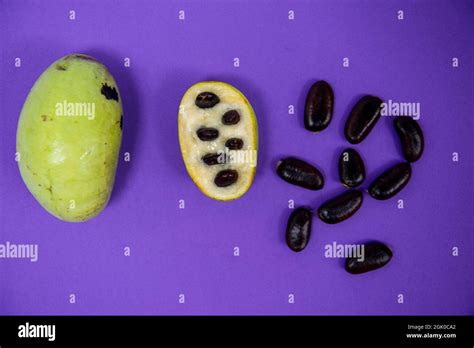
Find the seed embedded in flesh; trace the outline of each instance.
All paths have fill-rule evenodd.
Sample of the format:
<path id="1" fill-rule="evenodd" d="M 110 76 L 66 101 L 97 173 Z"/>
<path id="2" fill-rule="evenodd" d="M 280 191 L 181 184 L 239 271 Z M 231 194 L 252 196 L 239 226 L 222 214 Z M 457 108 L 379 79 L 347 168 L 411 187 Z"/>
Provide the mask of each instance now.
<path id="1" fill-rule="evenodd" d="M 205 141 L 211 141 L 217 139 L 219 135 L 219 131 L 217 129 L 208 127 L 202 127 L 197 130 L 197 135 L 200 140 Z"/>
<path id="2" fill-rule="evenodd" d="M 306 129 L 313 132 L 318 132 L 327 128 L 331 122 L 334 104 L 334 94 L 330 85 L 325 81 L 321 80 L 312 85 L 308 93 L 306 98 L 304 120 L 304 124 Z"/>
<path id="3" fill-rule="evenodd" d="M 357 144 L 361 142 L 366 138 L 381 116 L 381 108 L 382 100 L 375 96 L 368 95 L 361 98 L 352 109 L 346 122 L 344 131 L 346 139 L 352 144 Z"/>
<path id="4" fill-rule="evenodd" d="M 419 123 L 410 117 L 404 116 L 399 116 L 394 119 L 394 126 L 398 135 L 400 139 L 401 144 L 404 157 L 408 162 L 414 162 L 418 160 L 422 155 L 424 148 L 424 136 Z"/>
<path id="5" fill-rule="evenodd" d="M 225 146 L 231 150 L 239 150 L 243 148 L 243 140 L 239 138 L 231 138 L 226 141 Z"/>
<path id="6" fill-rule="evenodd" d="M 380 268 L 384 266 L 392 259 L 393 254 L 388 246 L 380 242 L 372 242 L 364 244 L 364 251 L 363 260 L 356 256 L 352 257 L 346 258 L 345 265 L 345 269 L 348 273 L 355 274 L 360 274 L 375 270 Z"/>
<path id="7" fill-rule="evenodd" d="M 289 157 L 280 161 L 277 167 L 277 173 L 282 179 L 291 184 L 299 186 L 307 189 L 314 190 L 318 190 L 324 187 L 324 179 L 322 173 L 316 168 L 310 164 L 304 161 L 294 157 Z"/>
<path id="8" fill-rule="evenodd" d="M 206 164 L 210 166 L 212 165 L 223 164 L 226 162 L 222 160 L 221 156 L 224 156 L 224 154 L 214 153 L 208 153 L 202 157 L 202 161 Z"/>
<path id="9" fill-rule="evenodd" d="M 226 112 L 225 112 L 223 116 L 222 117 L 222 123 L 225 125 L 233 125 L 237 124 L 240 120 L 240 115 L 238 111 L 234 110 L 230 110 Z"/>
<path id="10" fill-rule="evenodd" d="M 346 148 L 340 155 L 338 168 L 340 181 L 346 186 L 352 188 L 356 187 L 363 183 L 365 176 L 365 168 L 364 163 L 361 157 L 357 151 L 350 148 Z"/>
<path id="11" fill-rule="evenodd" d="M 228 169 L 218 172 L 214 180 L 215 185 L 219 187 L 227 187 L 235 183 L 238 179 L 238 172 L 235 170 L 229 169 Z"/>
<path id="12" fill-rule="evenodd" d="M 322 204 L 318 210 L 318 215 L 321 220 L 326 223 L 331 224 L 335 224 L 343 221 L 351 217 L 358 211 L 362 204 L 363 200 L 363 195 L 362 191 L 358 190 L 352 190 L 344 193 Z"/>
<path id="13" fill-rule="evenodd" d="M 390 198 L 394 196 L 402 190 L 407 184 L 411 176 L 411 165 L 407 162 L 402 162 L 390 168 L 384 172 L 373 181 L 370 185 L 368 191 L 370 195 L 374 198 L 378 200 L 385 200 Z"/>
<path id="14" fill-rule="evenodd" d="M 312 214 L 310 210 L 303 207 L 301 207 L 296 209 L 291 213 L 287 223 L 286 234 L 286 242 L 289 248 L 295 252 L 299 252 L 303 250 L 307 245 L 309 241 L 311 233 L 312 218 Z"/>
<path id="15" fill-rule="evenodd" d="M 220 102 L 220 101 L 219 97 L 215 94 L 211 92 L 202 92 L 196 97 L 195 104 L 198 107 L 204 109 L 213 107 Z"/>

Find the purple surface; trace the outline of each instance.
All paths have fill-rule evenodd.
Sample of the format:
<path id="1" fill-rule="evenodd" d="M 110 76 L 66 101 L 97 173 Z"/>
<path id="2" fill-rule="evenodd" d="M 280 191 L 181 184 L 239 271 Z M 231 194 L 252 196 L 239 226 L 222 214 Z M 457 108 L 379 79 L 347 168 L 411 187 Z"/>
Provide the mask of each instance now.
<path id="1" fill-rule="evenodd" d="M 472 1 L 280 1 L 276 2 L 154 1 L 0 1 L 1 50 L 0 205 L 0 243 L 38 243 L 39 261 L 0 259 L 0 314 L 474 314 L 473 222 L 473 59 L 474 9 Z M 17 121 L 24 100 L 39 74 L 58 57 L 77 52 L 93 55 L 107 65 L 118 82 L 124 102 L 124 137 L 121 152 L 131 152 L 132 161 L 119 163 L 116 185 L 109 205 L 96 219 L 78 224 L 60 222 L 41 208 L 23 184 L 14 158 Z M 314 218 L 312 240 L 301 254 L 292 253 L 283 241 L 289 201 L 315 207 L 343 189 L 337 179 L 337 157 L 348 144 L 343 137 L 343 125 L 354 100 L 367 92 L 389 100 L 421 103 L 421 122 L 427 144 L 423 158 L 413 165 L 413 179 L 395 199 L 379 202 L 366 195 L 364 205 L 354 217 L 338 225 L 326 225 Z M 259 164 L 253 187 L 239 200 L 226 203 L 214 201 L 202 195 L 187 174 L 181 158 L 177 135 L 177 109 L 183 93 L 195 82 L 210 79 L 226 81 L 241 89 L 256 109 L 260 130 Z M 393 248 L 394 258 L 385 268 L 357 277 L 344 272 L 342 259 L 324 258 L 324 246 L 330 242 L 351 243 L 373 239 L 384 241 Z M 335 91 L 335 116 L 328 129 L 316 136 L 304 130 L 302 123 L 303 102 L 309 85 L 319 79 L 327 79 Z M 402 157 L 390 118 L 385 116 L 358 149 L 365 160 L 369 179 Z M 274 170 L 277 159 L 292 154 L 316 163 L 326 176 L 326 187 L 316 193 L 288 185 L 277 177 Z M 123 67 L 123 58 L 131 57 L 131 68 Z M 70 9 L 76 10 L 76 21 L 68 20 Z M 178 20 L 178 10 L 185 10 L 185 21 Z M 295 10 L 295 21 L 288 20 L 288 10 Z M 233 57 L 240 57 L 240 68 L 233 67 Z M 452 57 L 459 57 L 459 67 L 452 68 Z M 397 20 L 397 10 L 404 10 L 404 20 Z M 452 152 L 459 152 L 459 162 L 452 162 Z M 404 209 L 397 209 L 397 199 L 404 199 Z M 295 304 L 288 304 L 288 294 L 295 294 Z M 16 56 L 22 59 L 21 69 L 14 66 Z M 295 105 L 295 115 L 288 115 L 289 104 Z M 350 58 L 350 67 L 343 67 L 342 58 Z M 240 257 L 233 256 L 233 247 L 240 247 Z M 69 303 L 69 294 L 76 294 L 76 304 Z M 178 294 L 185 294 L 185 304 L 178 303 Z M 459 247 L 459 256 L 452 256 L 452 247 Z M 185 209 L 179 209 L 178 200 L 185 199 Z M 404 294 L 404 304 L 397 303 L 398 294 Z M 128 245 L 132 255 L 123 256 Z"/>

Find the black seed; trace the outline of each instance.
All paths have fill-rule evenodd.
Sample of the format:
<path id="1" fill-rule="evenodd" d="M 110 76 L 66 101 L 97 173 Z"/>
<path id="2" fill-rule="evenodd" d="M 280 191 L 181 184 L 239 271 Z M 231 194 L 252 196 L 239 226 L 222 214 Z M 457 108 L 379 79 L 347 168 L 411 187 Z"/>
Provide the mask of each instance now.
<path id="1" fill-rule="evenodd" d="M 345 124 L 345 136 L 348 141 L 353 144 L 357 144 L 361 142 L 366 138 L 377 122 L 381 115 L 381 108 L 382 100 L 377 97 L 367 95 L 360 99 L 353 108 Z"/>
<path id="2" fill-rule="evenodd" d="M 202 161 L 206 164 L 210 166 L 210 165 L 223 164 L 225 163 L 225 157 L 224 153 L 218 154 L 220 153 L 208 153 L 202 157 Z"/>
<path id="3" fill-rule="evenodd" d="M 313 166 L 302 160 L 292 157 L 283 159 L 278 165 L 277 168 L 277 174 L 284 180 L 289 183 L 305 188 L 313 190 L 317 190 L 321 189 L 324 185 L 324 180 L 323 176 L 320 171 Z"/>
<path id="4" fill-rule="evenodd" d="M 318 132 L 327 128 L 331 121 L 333 112 L 334 100 L 334 95 L 331 86 L 325 81 L 320 80 L 311 86 L 306 98 L 304 120 L 305 128 L 313 132 Z"/>
<path id="5" fill-rule="evenodd" d="M 394 196 L 398 193 L 405 187 L 409 180 L 411 176 L 411 167 L 408 162 L 404 162 L 396 165 L 387 170 L 379 176 L 370 184 L 368 192 L 374 198 L 378 200 L 385 200 L 390 198 Z"/>
<path id="6" fill-rule="evenodd" d="M 121 115 L 120 122 L 120 128 L 122 131 L 123 127 L 123 115 Z"/>
<path id="7" fill-rule="evenodd" d="M 231 110 L 224 113 L 224 115 L 222 117 L 222 123 L 225 125 L 233 125 L 237 124 L 240 120 L 240 114 L 235 110 Z"/>
<path id="8" fill-rule="evenodd" d="M 211 108 L 220 102 L 218 96 L 213 93 L 209 92 L 202 92 L 197 96 L 195 101 L 195 105 L 200 108 Z"/>
<path id="9" fill-rule="evenodd" d="M 344 193 L 322 204 L 318 210 L 318 215 L 320 219 L 324 222 L 329 224 L 333 224 L 341 222 L 347 219 L 356 213 L 361 206 L 363 201 L 363 195 L 362 191 L 358 190 L 352 190 Z"/>
<path id="10" fill-rule="evenodd" d="M 364 244 L 364 251 L 363 260 L 360 261 L 358 257 L 354 257 L 346 258 L 345 265 L 345 269 L 348 273 L 355 274 L 359 274 L 364 273 L 378 269 L 386 265 L 391 259 L 393 254 L 389 247 L 384 244 L 380 242 L 372 242 Z"/>
<path id="11" fill-rule="evenodd" d="M 202 127 L 197 130 L 197 135 L 201 141 L 211 141 L 217 139 L 219 135 L 219 131 L 217 129 L 208 127 Z"/>
<path id="12" fill-rule="evenodd" d="M 101 94 L 103 94 L 106 98 L 108 100 L 114 100 L 118 102 L 119 100 L 118 94 L 117 90 L 113 87 L 108 86 L 105 82 L 103 85 L 102 83 Z"/>
<path id="13" fill-rule="evenodd" d="M 289 248 L 295 252 L 299 252 L 303 250 L 307 245 L 309 241 L 311 233 L 312 218 L 312 214 L 310 210 L 301 206 L 300 208 L 294 210 L 291 214 L 288 221 L 286 231 L 286 242 Z"/>
<path id="14" fill-rule="evenodd" d="M 238 173 L 236 170 L 226 169 L 228 170 L 223 170 L 217 173 L 217 174 L 214 180 L 215 185 L 219 187 L 227 187 L 235 183 L 238 179 Z"/>
<path id="15" fill-rule="evenodd" d="M 226 141 L 225 146 L 231 150 L 239 150 L 243 148 L 243 140 L 238 138 L 231 138 Z"/>
<path id="16" fill-rule="evenodd" d="M 409 162 L 414 162 L 418 160 L 421 156 L 423 152 L 424 148 L 424 138 L 423 133 L 418 123 L 410 117 L 404 116 L 399 116 L 394 119 L 394 125 L 401 142 L 402 149 L 405 159 Z"/>
<path id="17" fill-rule="evenodd" d="M 358 152 L 354 149 L 348 148 L 343 151 L 340 156 L 338 165 L 339 175 L 340 180 L 345 186 L 353 188 L 359 186 L 364 181 L 365 177 L 365 168 L 364 163 Z"/>

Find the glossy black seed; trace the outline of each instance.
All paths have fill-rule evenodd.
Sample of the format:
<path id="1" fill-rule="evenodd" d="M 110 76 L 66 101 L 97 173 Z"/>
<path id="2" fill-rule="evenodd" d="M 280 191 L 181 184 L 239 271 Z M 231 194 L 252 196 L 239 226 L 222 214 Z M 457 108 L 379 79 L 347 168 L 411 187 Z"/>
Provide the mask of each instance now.
<path id="1" fill-rule="evenodd" d="M 385 200 L 390 198 L 394 196 L 404 188 L 408 182 L 411 176 L 411 167 L 408 162 L 404 162 L 396 165 L 387 170 L 375 179 L 370 185 L 368 191 L 370 195 L 374 198 L 378 200 Z"/>
<path id="2" fill-rule="evenodd" d="M 239 150 L 243 148 L 243 140 L 239 138 L 231 138 L 226 141 L 225 146 L 231 150 Z"/>
<path id="3" fill-rule="evenodd" d="M 321 189 L 324 185 L 324 180 L 323 176 L 319 170 L 305 161 L 292 157 L 288 157 L 279 162 L 277 169 L 277 174 L 284 180 L 289 183 L 305 188 L 313 190 L 317 190 Z"/>
<path id="4" fill-rule="evenodd" d="M 389 247 L 384 244 L 380 242 L 371 242 L 364 245 L 364 251 L 363 260 L 361 260 L 357 257 L 346 258 L 345 265 L 345 269 L 348 273 L 355 274 L 359 274 L 364 273 L 378 269 L 386 265 L 391 259 L 393 254 Z"/>
<path id="5" fill-rule="evenodd" d="M 306 129 L 313 132 L 318 132 L 327 128 L 331 121 L 333 112 L 334 102 L 334 95 L 331 86 L 325 81 L 321 80 L 312 85 L 308 93 L 306 98 L 304 120 L 304 124 Z"/>
<path id="6" fill-rule="evenodd" d="M 222 153 L 208 153 L 202 157 L 202 161 L 206 164 L 210 166 L 210 165 L 223 164 L 225 163 L 225 155 Z"/>
<path id="7" fill-rule="evenodd" d="M 289 248 L 295 252 L 299 252 L 303 250 L 307 245 L 309 241 L 311 233 L 312 218 L 312 214 L 310 210 L 303 207 L 301 207 L 294 210 L 291 214 L 288 221 L 286 231 L 286 242 Z"/>
<path id="8" fill-rule="evenodd" d="M 104 95 L 107 100 L 114 100 L 118 102 L 119 100 L 118 94 L 117 90 L 113 87 L 109 86 L 106 83 L 102 84 L 101 93 L 103 95 Z"/>
<path id="9" fill-rule="evenodd" d="M 197 135 L 200 140 L 205 141 L 211 141 L 217 139 L 219 135 L 219 131 L 217 129 L 208 127 L 202 127 L 197 130 Z"/>
<path id="10" fill-rule="evenodd" d="M 225 125 L 233 125 L 237 124 L 240 120 L 240 114 L 235 110 L 231 110 L 224 113 L 224 115 L 222 117 L 222 123 Z"/>
<path id="11" fill-rule="evenodd" d="M 381 116 L 381 108 L 382 100 L 377 97 L 368 95 L 361 98 L 356 104 L 351 111 L 345 125 L 345 136 L 348 141 L 353 144 L 357 144 L 361 142 L 366 138 Z"/>
<path id="12" fill-rule="evenodd" d="M 340 180 L 345 186 L 353 188 L 359 186 L 364 181 L 365 177 L 365 168 L 364 163 L 361 157 L 357 151 L 353 149 L 349 148 L 343 151 L 340 156 L 338 165 L 339 175 Z"/>
<path id="13" fill-rule="evenodd" d="M 422 155 L 424 148 L 424 137 L 421 128 L 418 123 L 410 117 L 404 116 L 399 116 L 394 119 L 394 125 L 397 133 L 400 139 L 401 144 L 404 157 L 408 162 L 414 162 L 418 160 Z"/>
<path id="14" fill-rule="evenodd" d="M 320 219 L 324 222 L 329 224 L 333 224 L 341 222 L 347 219 L 356 213 L 359 208 L 361 207 L 363 199 L 363 195 L 362 191 L 358 190 L 352 190 L 344 193 L 324 203 L 319 207 L 318 211 L 318 215 Z"/>
<path id="15" fill-rule="evenodd" d="M 227 187 L 235 183 L 238 179 L 238 173 L 236 170 L 226 169 L 228 170 L 223 170 L 217 173 L 217 174 L 214 180 L 215 185 L 219 187 Z"/>
<path id="16" fill-rule="evenodd" d="M 213 93 L 209 92 L 202 92 L 196 97 L 195 104 L 198 107 L 203 109 L 207 108 L 211 108 L 220 102 L 220 100 L 218 96 Z"/>

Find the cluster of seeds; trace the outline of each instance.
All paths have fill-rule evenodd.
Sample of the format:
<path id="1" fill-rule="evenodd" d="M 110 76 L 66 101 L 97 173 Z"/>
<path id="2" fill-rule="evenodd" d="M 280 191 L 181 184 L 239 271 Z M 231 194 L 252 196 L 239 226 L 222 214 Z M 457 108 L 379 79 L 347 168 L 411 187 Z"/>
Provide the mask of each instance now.
<path id="1" fill-rule="evenodd" d="M 237 182 L 239 175 L 235 169 L 226 169 L 218 172 L 215 177 L 214 180 L 215 185 L 219 187 L 227 187 Z M 196 97 L 195 104 L 198 108 L 205 109 L 212 108 L 220 102 L 219 98 L 216 94 L 209 92 L 202 92 Z M 219 133 L 218 129 L 209 127 L 200 127 L 196 132 L 197 137 L 202 141 L 214 141 L 219 137 Z M 204 163 L 209 166 L 216 165 L 221 165 L 226 163 L 222 153 L 207 153 L 201 158 Z M 230 126 L 238 124 L 240 120 L 240 113 L 236 110 L 229 110 L 222 115 L 221 121 L 223 125 Z M 238 150 L 242 149 L 244 144 L 242 139 L 238 138 L 228 138 L 225 143 L 225 147 L 231 150 Z"/>
<path id="2" fill-rule="evenodd" d="M 370 196 L 378 200 L 384 200 L 393 197 L 406 186 L 411 176 L 411 162 L 415 162 L 421 157 L 424 147 L 424 140 L 422 131 L 418 123 L 410 117 L 401 116 L 394 118 L 394 127 L 399 137 L 405 161 L 397 164 L 381 174 L 369 185 L 368 192 Z M 364 182 L 366 176 L 364 163 L 359 153 L 354 148 L 347 148 L 340 155 L 338 167 L 340 181 L 348 190 L 337 196 L 323 203 L 318 209 L 317 214 L 322 221 L 329 224 L 337 224 L 353 216 L 359 209 L 363 203 L 364 192 L 356 188 Z M 345 124 L 344 134 L 348 142 L 352 144 L 359 144 L 367 137 L 381 116 L 382 100 L 376 96 L 366 95 L 360 99 L 352 109 Z M 318 132 L 327 128 L 331 122 L 334 103 L 334 95 L 331 87 L 326 81 L 318 81 L 310 88 L 306 100 L 304 120 L 305 128 L 313 132 Z M 287 182 L 307 189 L 316 190 L 322 189 L 324 185 L 324 178 L 320 171 L 314 166 L 293 156 L 280 161 L 277 167 L 277 174 Z M 290 249 L 296 252 L 302 251 L 310 240 L 312 214 L 311 209 L 301 207 L 294 210 L 289 217 L 286 232 L 286 241 Z M 389 262 L 392 256 L 392 252 L 389 247 L 380 242 L 370 242 L 365 245 L 364 261 L 359 261 L 355 258 L 347 258 L 345 266 L 346 271 L 353 274 L 359 274 L 374 270 L 384 266 Z"/>

